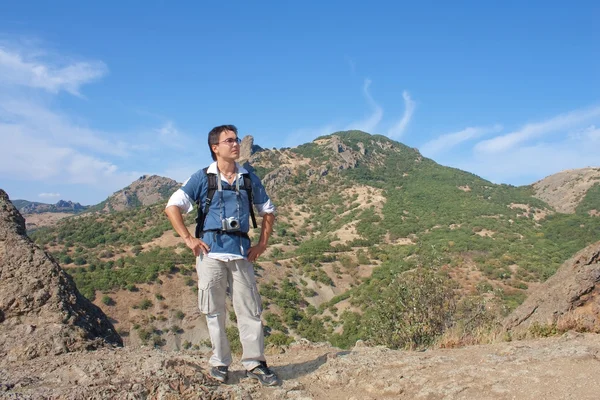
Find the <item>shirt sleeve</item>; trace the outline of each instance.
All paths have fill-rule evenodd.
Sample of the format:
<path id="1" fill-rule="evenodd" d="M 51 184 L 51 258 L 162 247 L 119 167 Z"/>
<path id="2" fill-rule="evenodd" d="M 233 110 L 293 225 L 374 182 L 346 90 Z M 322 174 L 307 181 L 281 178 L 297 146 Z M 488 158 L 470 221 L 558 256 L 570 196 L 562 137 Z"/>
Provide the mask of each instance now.
<path id="1" fill-rule="evenodd" d="M 182 189 L 178 189 L 177 191 L 172 194 L 166 206 L 167 207 L 174 205 L 178 207 L 181 211 L 181 213 L 188 213 L 193 211 L 193 203 L 189 197 Z"/>
<path id="2" fill-rule="evenodd" d="M 250 176 L 252 184 L 253 202 L 260 216 L 264 216 L 266 214 L 274 214 L 276 210 L 275 205 L 271 201 L 261 181 L 255 174 L 251 173 Z"/>
<path id="3" fill-rule="evenodd" d="M 276 210 L 276 206 L 272 203 L 270 199 L 266 202 L 261 204 L 256 204 L 255 202 L 255 205 L 260 216 L 264 216 L 266 214 L 274 214 Z"/>
<path id="4" fill-rule="evenodd" d="M 175 205 L 180 209 L 182 213 L 188 213 L 193 211 L 193 203 L 197 203 L 202 197 L 206 195 L 207 188 L 206 187 L 207 177 L 203 170 L 199 170 L 186 180 L 180 189 L 177 190 L 170 198 L 166 206 Z"/>

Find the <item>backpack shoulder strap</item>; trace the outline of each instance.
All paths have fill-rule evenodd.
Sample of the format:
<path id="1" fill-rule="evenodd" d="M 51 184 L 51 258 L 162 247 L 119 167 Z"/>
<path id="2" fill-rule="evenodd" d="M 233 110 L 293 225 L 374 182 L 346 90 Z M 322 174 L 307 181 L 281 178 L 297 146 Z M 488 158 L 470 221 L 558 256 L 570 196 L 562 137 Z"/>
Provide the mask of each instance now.
<path id="1" fill-rule="evenodd" d="M 217 175 L 212 173 L 208 173 L 208 167 L 202 169 L 207 176 L 208 185 L 207 188 L 207 194 L 203 205 L 202 203 L 201 205 L 200 198 L 197 202 L 197 210 L 198 214 L 196 220 L 196 224 L 195 237 L 200 238 L 203 232 L 204 222 L 214 195 L 217 190 Z"/>
<path id="2" fill-rule="evenodd" d="M 248 197 L 250 214 L 253 226 L 253 228 L 257 228 L 256 217 L 255 218 L 253 199 L 252 188 L 252 184 L 251 179 L 249 173 L 245 173 L 241 176 L 243 176 L 244 184 L 244 189 L 246 190 Z"/>

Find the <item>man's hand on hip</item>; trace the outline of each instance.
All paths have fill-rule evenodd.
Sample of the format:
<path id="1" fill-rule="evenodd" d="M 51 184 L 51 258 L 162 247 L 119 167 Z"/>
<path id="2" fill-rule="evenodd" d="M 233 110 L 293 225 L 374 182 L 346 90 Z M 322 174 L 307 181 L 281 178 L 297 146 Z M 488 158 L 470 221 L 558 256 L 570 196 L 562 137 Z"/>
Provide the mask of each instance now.
<path id="1" fill-rule="evenodd" d="M 256 246 L 253 246 L 249 248 L 247 257 L 250 262 L 254 262 L 260 255 L 264 253 L 266 249 L 266 245 L 257 244 Z"/>
<path id="2" fill-rule="evenodd" d="M 190 237 L 185 239 L 184 238 L 186 246 L 191 249 L 196 257 L 200 255 L 202 252 L 205 256 L 210 250 L 209 246 L 204 242 L 201 240 L 194 237 Z"/>

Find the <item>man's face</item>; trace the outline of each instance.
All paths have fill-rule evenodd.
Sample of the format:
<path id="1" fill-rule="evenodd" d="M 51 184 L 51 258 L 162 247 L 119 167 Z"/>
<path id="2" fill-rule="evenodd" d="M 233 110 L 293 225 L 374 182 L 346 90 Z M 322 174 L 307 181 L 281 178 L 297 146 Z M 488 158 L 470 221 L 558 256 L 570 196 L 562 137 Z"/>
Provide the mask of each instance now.
<path id="1" fill-rule="evenodd" d="M 235 160 L 239 158 L 239 153 L 240 147 L 237 136 L 233 131 L 223 131 L 220 135 L 218 144 L 212 145 L 213 152 L 215 153 L 218 159 Z"/>

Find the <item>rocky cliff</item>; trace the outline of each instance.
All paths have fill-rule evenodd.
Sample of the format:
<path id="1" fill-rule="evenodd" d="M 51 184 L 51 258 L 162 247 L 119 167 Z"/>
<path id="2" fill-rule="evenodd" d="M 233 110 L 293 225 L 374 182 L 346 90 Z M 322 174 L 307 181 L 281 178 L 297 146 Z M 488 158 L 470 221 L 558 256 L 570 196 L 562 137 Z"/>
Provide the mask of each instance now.
<path id="1" fill-rule="evenodd" d="M 72 280 L 60 267 L 55 260 L 31 241 L 25 234 L 25 222 L 22 216 L 10 202 L 7 194 L 0 189 L 0 358 L 6 358 L 10 360 L 20 360 L 74 351 L 121 345 L 122 341 L 109 320 L 101 311 L 78 292 Z"/>
<path id="2" fill-rule="evenodd" d="M 600 332 L 600 305 L 598 301 L 600 297 L 600 241 L 580 251 L 560 267 L 558 271 L 526 299 L 505 321 L 505 327 L 510 331 L 519 335 L 526 334 L 535 324 L 540 327 L 562 325 L 562 330 L 575 329 L 586 331 Z"/>

